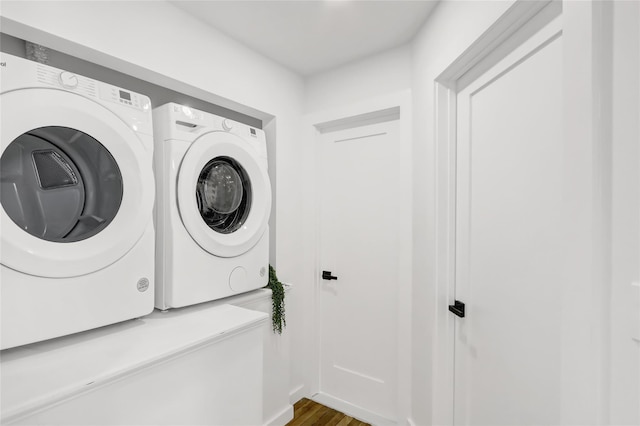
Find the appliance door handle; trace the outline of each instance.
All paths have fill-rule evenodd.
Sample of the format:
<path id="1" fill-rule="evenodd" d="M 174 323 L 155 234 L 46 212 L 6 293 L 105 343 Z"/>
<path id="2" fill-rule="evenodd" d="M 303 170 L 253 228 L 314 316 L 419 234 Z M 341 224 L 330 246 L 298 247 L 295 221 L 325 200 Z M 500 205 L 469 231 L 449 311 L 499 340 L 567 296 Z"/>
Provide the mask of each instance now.
<path id="1" fill-rule="evenodd" d="M 461 318 L 465 318 L 465 305 L 462 301 L 455 300 L 454 304 L 448 307 L 449 311 Z"/>
<path id="2" fill-rule="evenodd" d="M 336 280 L 339 279 L 335 276 L 333 276 L 331 271 L 323 271 L 322 274 L 322 279 L 327 280 Z"/>

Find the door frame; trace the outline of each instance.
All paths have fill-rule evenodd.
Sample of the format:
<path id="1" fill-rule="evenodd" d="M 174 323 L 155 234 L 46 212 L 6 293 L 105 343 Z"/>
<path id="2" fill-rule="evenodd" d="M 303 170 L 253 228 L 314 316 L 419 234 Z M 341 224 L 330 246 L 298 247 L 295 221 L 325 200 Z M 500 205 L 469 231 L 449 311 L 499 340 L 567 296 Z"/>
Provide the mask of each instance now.
<path id="1" fill-rule="evenodd" d="M 573 223 L 566 236 L 582 243 L 580 252 L 570 258 L 568 270 L 582 272 L 565 277 L 566 286 L 560 291 L 563 306 L 562 389 L 562 424 L 604 424 L 608 417 L 607 405 L 608 371 L 607 361 L 609 272 L 610 257 L 608 220 L 610 205 L 610 188 L 606 185 L 611 172 L 609 163 L 610 141 L 605 136 L 610 125 L 603 100 L 606 96 L 608 15 L 611 5 L 589 2 L 550 0 L 531 2 L 518 0 L 435 79 L 435 199 L 436 299 L 433 375 L 432 424 L 454 425 L 454 318 L 448 311 L 447 304 L 453 304 L 455 292 L 456 144 L 456 97 L 460 87 L 481 74 L 521 42 L 514 34 L 521 30 L 534 31 L 561 14 L 563 22 L 563 95 L 569 101 L 564 104 L 564 132 L 572 164 L 566 175 L 568 182 L 591 182 L 591 190 L 571 196 L 568 209 L 581 215 L 583 220 Z M 580 264 L 586 259 L 592 260 L 588 267 Z M 582 123 L 594 123 L 588 127 Z"/>
<path id="2" fill-rule="evenodd" d="M 398 418 L 389 424 L 388 420 L 371 413 L 329 397 L 320 392 L 320 349 L 321 341 L 319 309 L 321 279 L 320 236 L 321 230 L 319 177 L 322 165 L 320 163 L 320 132 L 330 128 L 335 130 L 386 121 L 391 117 L 397 116 L 400 129 L 399 151 L 401 178 L 406 190 L 399 194 L 402 206 L 399 210 L 399 235 L 412 235 L 412 102 L 410 90 L 404 90 L 386 95 L 343 106 L 333 108 L 307 116 L 304 125 L 312 145 L 311 154 L 314 158 L 309 180 L 313 196 L 313 242 L 309 246 L 314 248 L 313 259 L 314 270 L 312 300 L 306 305 L 312 331 L 310 338 L 312 358 L 309 375 L 309 393 L 314 400 L 347 413 L 380 425 L 405 423 L 410 416 L 411 406 L 411 303 L 412 238 L 400 239 L 398 259 L 398 297 L 396 302 L 398 310 L 397 386 Z"/>

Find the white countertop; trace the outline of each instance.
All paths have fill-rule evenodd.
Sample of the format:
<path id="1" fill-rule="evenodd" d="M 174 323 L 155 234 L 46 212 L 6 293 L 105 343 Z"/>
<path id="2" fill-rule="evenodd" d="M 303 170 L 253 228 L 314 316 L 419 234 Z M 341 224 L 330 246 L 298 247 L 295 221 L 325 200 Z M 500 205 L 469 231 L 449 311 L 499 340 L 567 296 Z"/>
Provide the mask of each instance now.
<path id="1" fill-rule="evenodd" d="M 225 304 L 203 304 L 164 312 L 156 311 L 145 317 L 60 338 L 2 351 L 0 355 L 0 374 L 2 419 L 39 406 L 48 404 L 106 381 L 127 374 L 140 368 L 202 345 L 206 345 L 246 329 L 261 325 L 267 320 L 268 314 Z"/>
<path id="2" fill-rule="evenodd" d="M 272 294 L 272 290 L 267 288 L 260 288 L 255 290 L 209 302 L 203 303 L 202 306 L 217 306 L 223 304 L 230 304 L 236 306 L 243 306 L 257 300 L 269 298 L 271 301 Z M 290 292 L 292 288 L 291 284 L 282 283 L 285 291 L 285 300 L 286 302 L 286 297 Z"/>

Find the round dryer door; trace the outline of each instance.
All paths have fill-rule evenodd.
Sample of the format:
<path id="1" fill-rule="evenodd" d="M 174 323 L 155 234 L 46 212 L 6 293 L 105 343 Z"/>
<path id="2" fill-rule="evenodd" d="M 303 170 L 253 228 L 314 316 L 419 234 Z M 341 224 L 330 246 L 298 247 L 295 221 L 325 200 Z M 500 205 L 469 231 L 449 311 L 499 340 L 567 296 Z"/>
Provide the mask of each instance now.
<path id="1" fill-rule="evenodd" d="M 27 274 L 48 277 L 72 277 L 94 272 L 115 262 L 130 250 L 140 238 L 152 216 L 154 184 L 150 163 L 150 153 L 146 152 L 136 133 L 114 114 L 102 106 L 79 95 L 54 89 L 26 89 L 1 94 L 2 116 L 0 171 L 1 177 L 2 265 Z"/>
<path id="2" fill-rule="evenodd" d="M 189 148 L 182 162 L 178 176 L 178 205 L 182 220 L 191 237 L 207 252 L 220 257 L 233 257 L 245 253 L 257 243 L 267 228 L 271 205 L 271 189 L 266 169 L 250 151 L 246 141 L 232 134 L 221 132 L 212 132 L 201 136 Z"/>

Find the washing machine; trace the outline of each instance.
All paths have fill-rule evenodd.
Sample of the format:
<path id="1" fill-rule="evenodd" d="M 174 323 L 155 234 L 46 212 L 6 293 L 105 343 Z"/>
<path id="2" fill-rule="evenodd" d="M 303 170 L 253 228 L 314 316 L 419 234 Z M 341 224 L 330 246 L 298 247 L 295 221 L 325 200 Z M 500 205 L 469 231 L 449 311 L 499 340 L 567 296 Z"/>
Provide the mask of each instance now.
<path id="1" fill-rule="evenodd" d="M 157 247 L 156 270 L 156 307 L 160 309 L 176 308 L 218 299 L 265 286 L 268 281 L 269 231 L 268 223 L 271 206 L 271 189 L 267 169 L 267 155 L 265 134 L 262 130 L 208 113 L 174 103 L 170 103 L 154 109 L 155 169 L 157 183 L 156 224 Z"/>
<path id="2" fill-rule="evenodd" d="M 145 315 L 153 311 L 154 253 L 153 205 L 154 197 L 152 115 L 148 97 L 75 74 L 2 53 L 0 86 L 1 142 L 0 170 L 1 176 L 1 243 L 0 259 L 1 323 L 0 346 L 5 349 L 70 334 Z"/>

